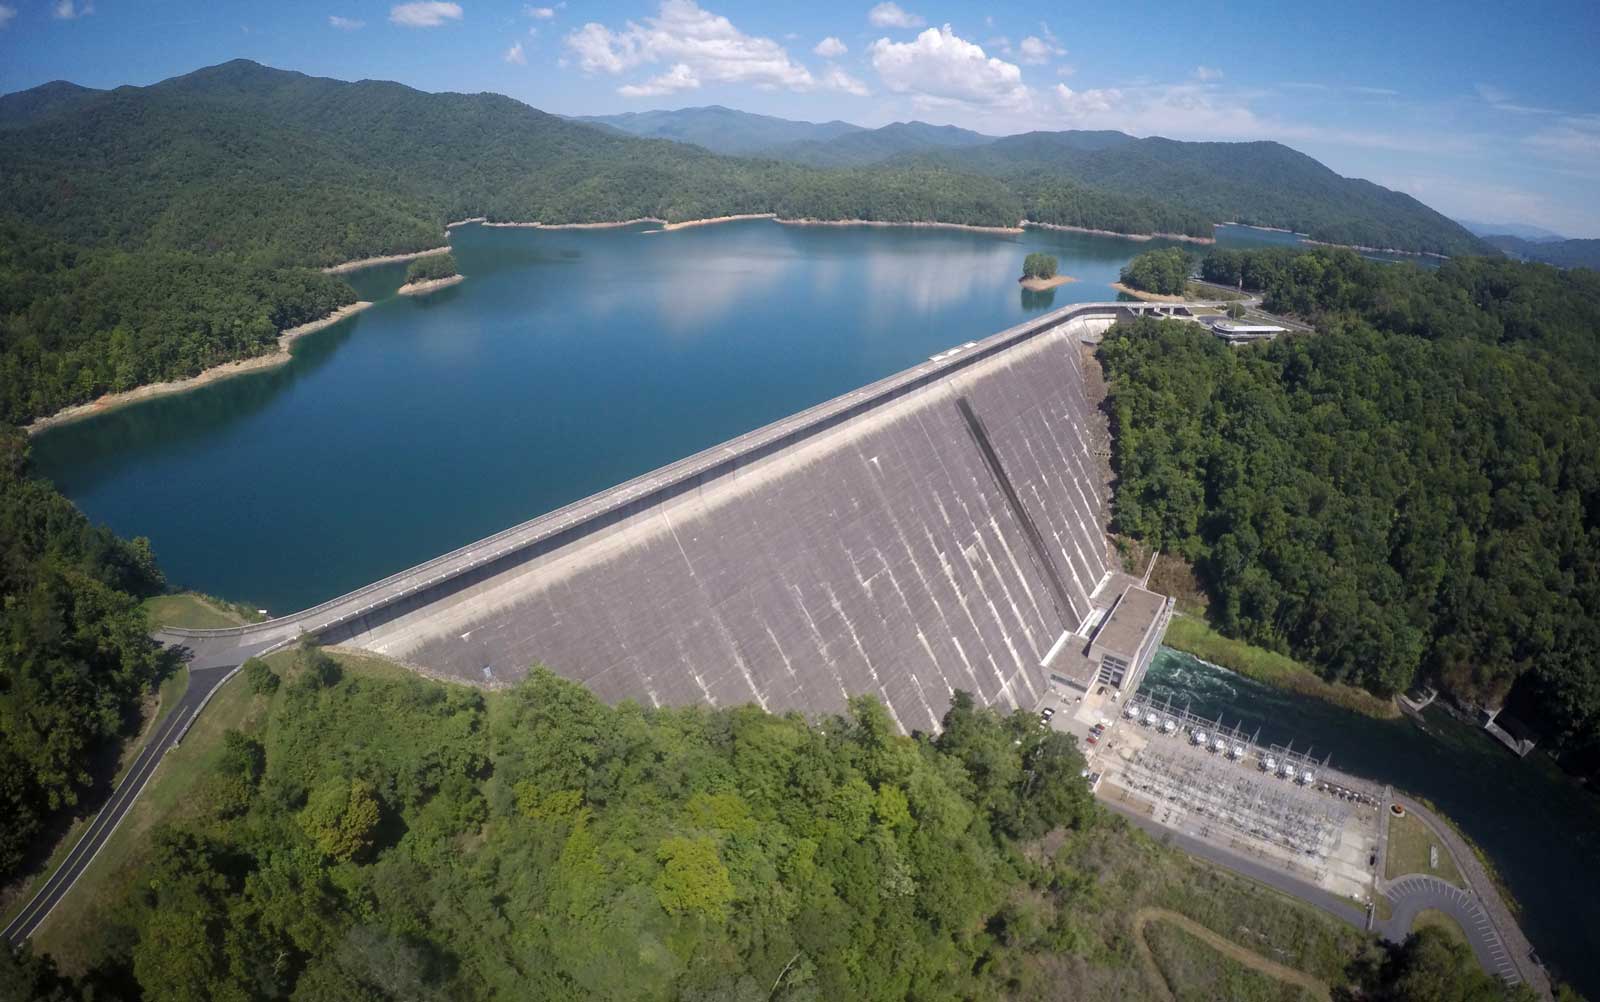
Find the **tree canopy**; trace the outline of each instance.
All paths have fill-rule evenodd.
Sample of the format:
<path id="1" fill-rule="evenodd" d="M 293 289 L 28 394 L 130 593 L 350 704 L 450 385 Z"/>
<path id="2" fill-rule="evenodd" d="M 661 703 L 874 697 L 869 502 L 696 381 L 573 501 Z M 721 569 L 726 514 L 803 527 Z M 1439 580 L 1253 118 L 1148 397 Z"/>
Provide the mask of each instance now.
<path id="1" fill-rule="evenodd" d="M 1023 269 L 1023 279 L 1048 279 L 1056 276 L 1058 269 L 1058 261 L 1055 256 L 1040 252 L 1033 252 L 1026 256 Z"/>
<path id="2" fill-rule="evenodd" d="M 1533 718 L 1570 767 L 1593 769 L 1600 742 L 1600 674 L 1593 657 L 1600 635 L 1600 274 L 1482 259 L 1455 260 L 1435 271 L 1370 262 L 1348 251 L 1214 253 L 1202 266 L 1207 279 L 1263 290 L 1268 308 L 1317 318 L 1318 333 L 1242 350 L 1221 344 L 1189 324 L 1142 323 L 1118 328 L 1103 344 L 1115 429 L 1116 527 L 1194 562 L 1214 598 L 1211 615 L 1225 632 L 1317 665 L 1328 676 L 1388 694 L 1428 677 L 1459 697 L 1497 705 L 1508 698 Z"/>
<path id="3" fill-rule="evenodd" d="M 448 252 L 423 256 L 412 261 L 408 266 L 405 276 L 405 282 L 409 284 L 449 278 L 459 273 L 453 255 Z"/>
<path id="4" fill-rule="evenodd" d="M 1194 258 L 1182 249 L 1173 247 L 1147 251 L 1133 258 L 1121 271 L 1120 279 L 1122 283 L 1132 288 L 1148 292 L 1166 295 L 1180 295 L 1184 293 L 1194 264 Z"/>

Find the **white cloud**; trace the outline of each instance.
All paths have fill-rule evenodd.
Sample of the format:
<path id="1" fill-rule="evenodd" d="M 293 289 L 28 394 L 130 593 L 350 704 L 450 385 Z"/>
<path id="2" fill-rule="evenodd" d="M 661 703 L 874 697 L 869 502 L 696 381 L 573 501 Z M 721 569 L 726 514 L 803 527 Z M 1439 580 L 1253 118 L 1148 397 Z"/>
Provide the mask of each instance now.
<path id="1" fill-rule="evenodd" d="M 923 26 L 926 22 L 923 17 L 907 12 L 891 0 L 887 0 L 872 7 L 868 14 L 868 21 L 876 27 L 914 28 Z"/>
<path id="2" fill-rule="evenodd" d="M 510 46 L 503 55 L 503 59 L 506 63 L 518 65 L 526 65 L 526 60 L 521 42 L 519 41 Z"/>
<path id="3" fill-rule="evenodd" d="M 869 49 L 873 66 L 890 92 L 912 95 L 917 102 L 926 105 L 960 104 L 990 107 L 1019 107 L 1027 103 L 1031 93 L 1022 82 L 1020 68 L 1014 64 L 987 56 L 981 46 L 956 36 L 948 24 L 938 29 L 928 28 L 910 42 L 896 43 L 881 37 Z"/>
<path id="4" fill-rule="evenodd" d="M 0 4 L 0 29 L 4 29 L 7 25 L 16 15 L 16 9 L 7 5 Z"/>
<path id="5" fill-rule="evenodd" d="M 541 20 L 548 20 L 555 17 L 556 11 L 555 7 L 541 7 L 529 6 L 525 8 L 526 14 L 530 17 Z"/>
<path id="6" fill-rule="evenodd" d="M 335 15 L 330 15 L 328 21 L 330 26 L 339 30 L 350 31 L 358 30 L 365 26 L 365 21 L 358 19 L 344 17 Z"/>
<path id="7" fill-rule="evenodd" d="M 55 18 L 63 20 L 69 20 L 90 15 L 96 12 L 93 3 L 89 0 L 75 5 L 74 0 L 59 0 L 54 4 L 52 13 Z"/>
<path id="8" fill-rule="evenodd" d="M 1203 82 L 1213 82 L 1221 80 L 1224 75 L 1222 70 L 1202 65 L 1198 65 L 1194 70 L 1193 75 L 1196 80 Z"/>
<path id="9" fill-rule="evenodd" d="M 848 48 L 841 40 L 834 36 L 830 36 L 823 39 L 814 47 L 813 51 L 816 55 L 826 58 L 836 58 L 847 53 Z"/>
<path id="10" fill-rule="evenodd" d="M 819 82 L 824 88 L 836 90 L 856 96 L 864 97 L 870 94 L 868 87 L 863 82 L 836 66 L 830 66 L 821 75 Z"/>
<path id="11" fill-rule="evenodd" d="M 462 6 L 453 2 L 439 2 L 439 0 L 418 0 L 418 2 L 400 4 L 391 8 L 389 19 L 394 24 L 407 27 L 436 27 L 453 20 L 460 20 L 463 15 Z"/>
<path id="12" fill-rule="evenodd" d="M 1033 36 L 1027 36 L 1019 44 L 1019 52 L 1022 63 L 1037 65 L 1047 63 L 1054 57 L 1065 54 L 1065 50 L 1052 42 Z"/>
<path id="13" fill-rule="evenodd" d="M 700 8 L 693 0 L 662 0 L 657 15 L 638 22 L 628 21 L 621 30 L 613 30 L 593 21 L 568 34 L 564 42 L 584 71 L 619 74 L 646 64 L 669 63 L 671 70 L 647 82 L 618 89 L 624 96 L 652 96 L 709 84 L 747 83 L 766 88 L 783 87 L 798 91 L 813 89 L 817 82 L 808 70 L 790 57 L 783 46 L 769 38 L 750 36 L 738 30 L 728 19 Z"/>
<path id="14" fill-rule="evenodd" d="M 1493 85 L 1480 83 L 1475 85 L 1475 89 L 1481 99 L 1496 110 L 1519 114 L 1552 115 L 1561 114 L 1557 110 L 1518 103 L 1510 93 Z"/>
<path id="15" fill-rule="evenodd" d="M 1565 124 L 1541 129 L 1524 139 L 1526 145 L 1545 154 L 1592 161 L 1600 158 L 1600 128 L 1586 127 L 1584 120 L 1577 118 L 1567 118 Z"/>
<path id="16" fill-rule="evenodd" d="M 1109 113 L 1123 102 L 1123 93 L 1116 89 L 1095 89 L 1080 91 L 1075 91 L 1064 84 L 1057 84 L 1053 91 L 1064 113 L 1071 119 L 1080 119 L 1099 114 Z"/>
<path id="17" fill-rule="evenodd" d="M 643 97 L 658 96 L 700 87 L 700 81 L 688 65 L 681 63 L 675 65 L 667 72 L 640 85 L 624 85 L 617 90 L 620 94 L 627 97 Z"/>

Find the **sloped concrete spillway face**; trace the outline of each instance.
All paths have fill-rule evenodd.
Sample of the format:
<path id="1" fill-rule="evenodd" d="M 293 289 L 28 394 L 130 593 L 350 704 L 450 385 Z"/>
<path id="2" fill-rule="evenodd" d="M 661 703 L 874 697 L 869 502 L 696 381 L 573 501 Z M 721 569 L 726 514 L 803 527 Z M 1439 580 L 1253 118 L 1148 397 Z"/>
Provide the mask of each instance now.
<path id="1" fill-rule="evenodd" d="M 1078 310 L 1042 331 L 967 348 L 976 361 L 945 367 L 890 394 L 865 390 L 862 404 L 818 430 L 816 425 L 765 450 L 730 442 L 725 459 L 675 487 L 641 495 L 518 553 L 324 633 L 327 642 L 352 644 L 474 681 L 512 682 L 538 662 L 586 685 L 607 701 L 632 698 L 655 705 L 756 703 L 768 710 L 836 711 L 854 694 L 877 694 L 903 730 L 937 728 L 955 689 L 969 690 L 985 703 L 1032 707 L 1046 684 L 1041 661 L 1055 640 L 1089 614 L 1090 596 L 1109 571 L 1105 533 L 1108 471 L 1097 453 L 1105 428 L 1083 391 L 1079 338 L 1109 326 L 1113 313 Z"/>

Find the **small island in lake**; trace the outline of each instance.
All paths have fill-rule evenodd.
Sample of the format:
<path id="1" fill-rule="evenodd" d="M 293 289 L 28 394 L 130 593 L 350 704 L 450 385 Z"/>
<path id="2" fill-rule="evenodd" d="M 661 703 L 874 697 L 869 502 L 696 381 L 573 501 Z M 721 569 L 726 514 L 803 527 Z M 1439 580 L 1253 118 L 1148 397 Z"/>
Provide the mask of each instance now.
<path id="1" fill-rule="evenodd" d="M 464 277 L 459 273 L 453 255 L 446 252 L 424 256 L 414 260 L 407 269 L 405 283 L 397 290 L 400 295 L 423 295 L 464 281 Z"/>
<path id="2" fill-rule="evenodd" d="M 1057 274 L 1058 260 L 1052 255 L 1036 252 L 1027 255 L 1024 262 L 1023 276 L 1017 281 L 1025 288 L 1031 291 L 1042 291 L 1075 281 L 1075 278 Z"/>

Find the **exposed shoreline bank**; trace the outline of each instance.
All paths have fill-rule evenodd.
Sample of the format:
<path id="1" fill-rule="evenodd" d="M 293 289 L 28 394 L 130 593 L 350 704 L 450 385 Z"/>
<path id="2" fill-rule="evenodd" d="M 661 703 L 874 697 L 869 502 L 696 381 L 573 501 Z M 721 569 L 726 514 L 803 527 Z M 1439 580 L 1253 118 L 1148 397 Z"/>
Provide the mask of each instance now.
<path id="1" fill-rule="evenodd" d="M 1048 278 L 1029 278 L 1025 277 L 1018 280 L 1019 285 L 1031 291 L 1044 291 L 1058 287 L 1062 285 L 1078 281 L 1075 277 L 1063 275 L 1058 275 Z"/>
<path id="2" fill-rule="evenodd" d="M 992 226 L 931 221 L 909 221 L 895 222 L 857 219 L 839 220 L 819 220 L 806 218 L 792 219 L 783 219 L 774 217 L 774 221 L 782 225 L 796 226 L 845 227 L 865 227 L 882 228 L 897 227 L 951 229 L 990 233 L 1015 234 L 1023 232 L 1021 227 Z"/>
<path id="3" fill-rule="evenodd" d="M 397 295 L 414 296 L 425 295 L 438 290 L 458 284 L 464 280 L 465 275 L 457 274 L 443 278 L 405 284 L 397 289 Z"/>
<path id="4" fill-rule="evenodd" d="M 290 347 L 295 340 L 333 325 L 372 306 L 373 302 L 359 301 L 339 308 L 322 318 L 279 332 L 275 352 L 218 364 L 190 377 L 182 379 L 144 385 L 127 391 L 106 394 L 92 401 L 74 405 L 33 421 L 22 429 L 31 437 L 47 429 L 104 413 L 141 401 L 185 392 L 235 376 L 284 364 L 291 359 Z"/>
<path id="5" fill-rule="evenodd" d="M 1131 234 L 1108 230 L 1033 221 L 1024 219 L 1020 222 L 1020 227 L 1065 232 L 1074 232 L 1113 237 L 1143 242 L 1147 242 L 1156 239 L 1167 239 L 1206 245 L 1216 244 L 1215 237 L 1203 237 L 1159 231 L 1147 234 Z"/>
<path id="6" fill-rule="evenodd" d="M 1110 283 L 1110 287 L 1119 292 L 1133 297 L 1142 301 L 1149 302 L 1171 304 L 1182 304 L 1188 302 L 1187 297 L 1180 295 L 1168 295 L 1152 293 L 1130 287 L 1120 281 Z"/>
<path id="7" fill-rule="evenodd" d="M 447 245 L 427 250 L 359 259 L 323 268 L 322 272 L 328 274 L 342 274 L 378 265 L 405 261 L 431 255 L 451 252 L 451 246 Z"/>
<path id="8" fill-rule="evenodd" d="M 1435 252 L 1407 251 L 1395 248 L 1389 248 L 1361 245 L 1341 244 L 1315 240 L 1308 237 L 1301 237 L 1305 244 L 1317 246 L 1349 249 L 1359 252 L 1394 254 L 1415 257 L 1424 257 L 1442 260 L 1450 260 L 1449 256 Z"/>

